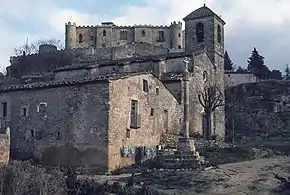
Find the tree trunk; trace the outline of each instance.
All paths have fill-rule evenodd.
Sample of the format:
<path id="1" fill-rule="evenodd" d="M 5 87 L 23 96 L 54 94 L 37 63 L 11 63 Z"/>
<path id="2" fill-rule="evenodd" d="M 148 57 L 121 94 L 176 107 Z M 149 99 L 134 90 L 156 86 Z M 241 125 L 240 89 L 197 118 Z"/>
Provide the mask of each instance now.
<path id="1" fill-rule="evenodd" d="M 212 134 L 211 129 L 212 131 L 211 118 L 211 112 L 206 112 L 205 115 L 206 122 L 205 135 L 205 140 L 210 140 L 212 135 L 210 134 Z"/>
<path id="2" fill-rule="evenodd" d="M 232 117 L 232 144 L 234 144 L 235 140 L 235 119 L 233 115 Z"/>

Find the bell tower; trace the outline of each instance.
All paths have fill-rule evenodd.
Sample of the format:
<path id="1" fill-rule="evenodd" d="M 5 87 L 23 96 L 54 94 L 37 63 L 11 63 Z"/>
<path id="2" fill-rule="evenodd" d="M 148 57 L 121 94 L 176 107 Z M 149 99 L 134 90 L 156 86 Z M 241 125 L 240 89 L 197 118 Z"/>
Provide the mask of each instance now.
<path id="1" fill-rule="evenodd" d="M 226 23 L 216 14 L 204 4 L 204 6 L 199 8 L 188 15 L 183 19 L 185 22 L 185 51 L 194 53 L 203 50 L 205 50 L 209 56 L 210 60 L 218 67 L 223 69 L 224 63 L 223 65 L 224 47 L 224 26 Z"/>
<path id="2" fill-rule="evenodd" d="M 209 74 L 209 78 L 217 79 L 217 83 L 221 92 L 224 98 L 224 28 L 225 22 L 216 14 L 204 4 L 205 5 L 197 9 L 188 15 L 183 19 L 185 22 L 185 51 L 192 53 L 201 53 L 206 52 L 210 60 L 214 66 L 214 71 L 210 72 L 215 74 Z M 216 136 L 216 138 L 220 140 L 224 140 L 225 136 L 225 109 L 223 104 L 214 110 L 211 117 L 212 117 L 211 123 L 212 127 L 209 132 L 203 132 L 206 137 Z M 192 111 L 193 115 L 198 118 L 200 117 L 201 122 L 203 117 L 199 114 Z M 193 102 L 191 103 L 197 107 L 197 108 L 202 106 L 197 103 Z M 210 64 L 204 64 L 204 69 L 208 68 L 213 66 L 207 66 Z M 192 99 L 196 98 L 196 94 L 192 95 Z M 195 121 L 191 124 L 198 123 L 199 120 Z M 205 130 L 204 127 L 201 127 L 202 130 Z M 197 72 L 197 74 L 201 73 L 202 72 Z M 200 128 L 199 126 L 196 128 Z"/>

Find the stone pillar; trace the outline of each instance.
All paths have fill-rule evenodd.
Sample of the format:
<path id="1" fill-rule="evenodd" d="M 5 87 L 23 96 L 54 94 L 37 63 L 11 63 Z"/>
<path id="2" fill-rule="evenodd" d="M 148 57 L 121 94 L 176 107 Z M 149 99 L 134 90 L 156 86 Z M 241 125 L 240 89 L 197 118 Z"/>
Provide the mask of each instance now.
<path id="1" fill-rule="evenodd" d="M 189 138 L 189 77 L 188 66 L 189 62 L 187 58 L 184 61 L 185 65 L 184 76 L 183 74 L 184 91 L 184 102 L 183 107 L 184 107 L 183 128 L 183 136 L 187 138 Z"/>
<path id="2" fill-rule="evenodd" d="M 188 66 L 189 62 L 187 58 L 183 61 L 185 64 L 185 68 L 183 77 L 184 91 L 184 100 L 183 104 L 184 108 L 183 125 L 183 138 L 182 136 L 179 140 L 179 144 L 178 149 L 179 151 L 188 152 L 195 152 L 195 147 L 194 140 L 189 137 L 189 115 L 190 117 L 189 110 L 189 75 Z"/>

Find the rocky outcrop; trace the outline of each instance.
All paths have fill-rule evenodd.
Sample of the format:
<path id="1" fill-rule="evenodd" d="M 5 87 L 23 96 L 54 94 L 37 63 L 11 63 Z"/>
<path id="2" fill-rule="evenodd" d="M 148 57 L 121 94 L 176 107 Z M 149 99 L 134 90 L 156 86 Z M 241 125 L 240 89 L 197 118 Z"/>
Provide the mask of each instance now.
<path id="1" fill-rule="evenodd" d="M 253 140 L 258 142 L 260 141 L 264 143 L 267 141 L 271 142 L 275 140 L 278 142 L 282 140 L 285 141 L 290 140 L 290 81 L 268 80 L 270 81 L 265 81 L 253 83 L 243 84 L 227 89 L 226 94 L 226 122 L 227 130 L 226 134 L 228 140 L 243 141 L 251 142 Z"/>

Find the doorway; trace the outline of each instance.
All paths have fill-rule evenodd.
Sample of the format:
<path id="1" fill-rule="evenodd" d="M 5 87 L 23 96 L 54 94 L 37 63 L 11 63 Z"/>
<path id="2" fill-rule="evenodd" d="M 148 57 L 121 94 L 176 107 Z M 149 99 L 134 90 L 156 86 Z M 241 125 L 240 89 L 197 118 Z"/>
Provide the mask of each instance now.
<path id="1" fill-rule="evenodd" d="M 144 151 L 143 147 L 138 147 L 136 148 L 135 159 L 135 164 L 137 165 L 141 165 L 142 163 Z"/>

